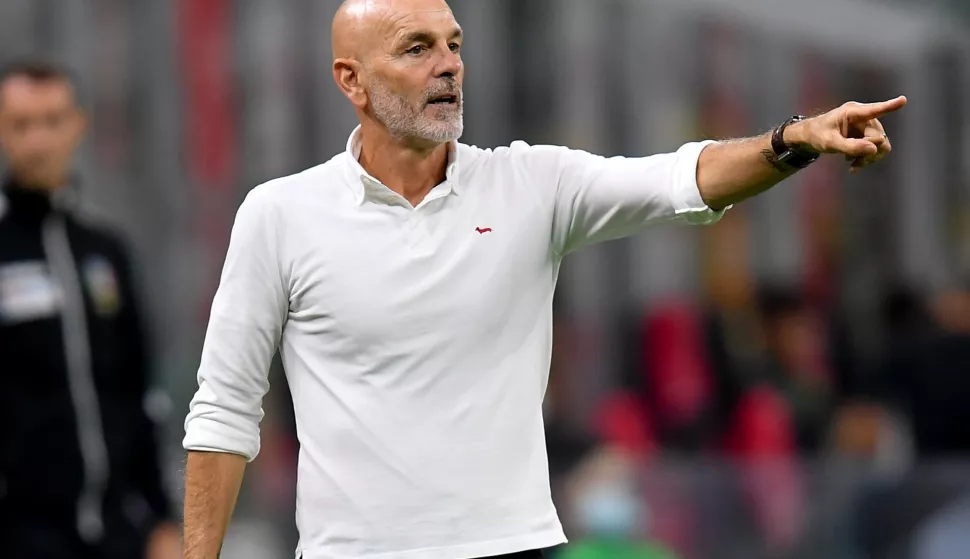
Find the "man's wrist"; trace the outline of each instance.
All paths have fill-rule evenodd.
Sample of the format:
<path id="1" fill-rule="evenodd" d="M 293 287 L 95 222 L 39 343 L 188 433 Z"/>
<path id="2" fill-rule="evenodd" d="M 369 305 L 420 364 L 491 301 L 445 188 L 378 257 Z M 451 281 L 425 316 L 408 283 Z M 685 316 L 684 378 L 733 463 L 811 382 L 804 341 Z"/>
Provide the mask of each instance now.
<path id="1" fill-rule="evenodd" d="M 815 151 L 809 140 L 810 136 L 809 130 L 812 125 L 812 119 L 808 119 L 795 122 L 786 127 L 782 136 L 783 141 L 786 146 L 796 151 L 813 152 Z"/>

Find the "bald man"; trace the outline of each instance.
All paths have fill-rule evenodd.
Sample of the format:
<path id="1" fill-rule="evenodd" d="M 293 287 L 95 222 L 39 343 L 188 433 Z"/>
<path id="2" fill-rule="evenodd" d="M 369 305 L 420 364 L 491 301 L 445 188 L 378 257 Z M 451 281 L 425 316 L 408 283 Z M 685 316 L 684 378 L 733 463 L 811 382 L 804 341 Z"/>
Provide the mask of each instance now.
<path id="1" fill-rule="evenodd" d="M 588 244 L 634 234 L 661 220 L 714 223 L 728 206 L 773 186 L 826 153 L 844 154 L 855 172 L 889 154 L 890 142 L 877 118 L 906 104 L 905 98 L 872 105 L 850 103 L 814 119 L 791 118 L 764 136 L 736 141 L 688 143 L 674 153 L 638 158 L 605 158 L 565 148 L 521 143 L 489 151 L 461 144 L 463 96 L 462 31 L 444 0 L 351 0 L 335 16 L 333 77 L 360 117 L 344 152 L 318 167 L 254 188 L 238 211 L 219 289 L 215 297 L 198 375 L 199 386 L 186 421 L 185 559 L 214 559 L 219 552 L 246 465 L 258 453 L 261 408 L 271 356 L 279 349 L 293 397 L 300 443 L 297 520 L 300 536 L 296 554 L 306 559 L 464 559 L 499 556 L 532 558 L 565 540 L 550 494 L 541 413 L 551 353 L 553 292 L 562 258 Z"/>

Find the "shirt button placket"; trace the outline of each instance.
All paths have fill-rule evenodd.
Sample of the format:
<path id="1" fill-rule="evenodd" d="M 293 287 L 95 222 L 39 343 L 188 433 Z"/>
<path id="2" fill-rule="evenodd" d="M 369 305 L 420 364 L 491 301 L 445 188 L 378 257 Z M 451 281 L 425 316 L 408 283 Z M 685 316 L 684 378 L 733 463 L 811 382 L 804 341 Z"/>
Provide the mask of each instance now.
<path id="1" fill-rule="evenodd" d="M 410 226 L 411 230 L 410 234 L 412 239 L 411 246 L 415 249 L 425 253 L 431 250 L 433 246 L 427 220 L 428 218 L 426 207 L 422 207 L 413 211 L 410 217 L 411 222 Z"/>
<path id="2" fill-rule="evenodd" d="M 419 248 L 421 243 L 421 237 L 418 226 L 419 225 L 418 220 L 419 218 L 416 211 L 410 210 L 407 215 L 405 227 L 408 245 L 413 249 Z"/>

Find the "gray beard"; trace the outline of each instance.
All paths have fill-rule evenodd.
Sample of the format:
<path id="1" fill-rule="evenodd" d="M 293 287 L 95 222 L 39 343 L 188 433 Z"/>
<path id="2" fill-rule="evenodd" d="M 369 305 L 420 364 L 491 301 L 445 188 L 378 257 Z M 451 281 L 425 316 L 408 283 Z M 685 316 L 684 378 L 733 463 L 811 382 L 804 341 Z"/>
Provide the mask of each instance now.
<path id="1" fill-rule="evenodd" d="M 440 144 L 458 140 L 463 133 L 463 103 L 460 92 L 457 113 L 441 113 L 437 119 L 427 117 L 423 112 L 424 106 L 416 107 L 410 105 L 405 97 L 393 93 L 376 80 L 369 92 L 372 112 L 376 120 L 382 124 L 394 138 L 411 139 Z"/>

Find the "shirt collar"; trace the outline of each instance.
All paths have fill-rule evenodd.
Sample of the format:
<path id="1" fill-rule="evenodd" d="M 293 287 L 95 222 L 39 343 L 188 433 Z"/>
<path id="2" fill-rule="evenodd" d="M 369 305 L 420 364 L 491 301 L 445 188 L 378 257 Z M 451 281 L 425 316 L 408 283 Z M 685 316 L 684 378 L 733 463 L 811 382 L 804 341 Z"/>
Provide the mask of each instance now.
<path id="1" fill-rule="evenodd" d="M 361 126 L 358 125 L 351 134 L 348 140 L 345 154 L 347 161 L 347 179 L 354 192 L 356 202 L 361 206 L 370 194 L 389 191 L 389 189 L 378 180 L 369 174 L 362 166 L 359 161 L 361 150 L 360 134 Z M 443 189 L 460 196 L 459 169 L 459 151 L 457 142 L 451 140 L 448 144 L 448 159 L 445 182 L 435 187 L 435 190 Z"/>

